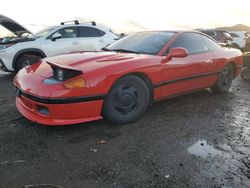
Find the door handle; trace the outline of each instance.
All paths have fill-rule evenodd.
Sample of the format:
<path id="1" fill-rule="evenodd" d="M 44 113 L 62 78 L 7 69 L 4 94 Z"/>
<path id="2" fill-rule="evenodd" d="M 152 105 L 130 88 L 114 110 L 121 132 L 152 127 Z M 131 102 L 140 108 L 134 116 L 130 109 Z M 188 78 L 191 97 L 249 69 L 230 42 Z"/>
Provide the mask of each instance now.
<path id="1" fill-rule="evenodd" d="M 202 63 L 206 64 L 213 64 L 214 63 L 213 60 L 207 60 Z"/>

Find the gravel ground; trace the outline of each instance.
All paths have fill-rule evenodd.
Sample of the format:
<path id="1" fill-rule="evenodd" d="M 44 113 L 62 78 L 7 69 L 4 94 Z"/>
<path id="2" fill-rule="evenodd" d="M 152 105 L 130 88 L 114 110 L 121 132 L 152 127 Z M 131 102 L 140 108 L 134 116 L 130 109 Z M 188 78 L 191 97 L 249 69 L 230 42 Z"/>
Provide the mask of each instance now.
<path id="1" fill-rule="evenodd" d="M 239 78 L 235 80 L 232 88 L 227 94 L 217 95 L 208 90 L 171 99 L 154 104 L 138 122 L 126 125 L 111 125 L 104 120 L 84 124 L 60 127 L 49 127 L 36 124 L 29 121 L 22 117 L 16 109 L 14 101 L 15 95 L 14 88 L 12 84 L 13 75 L 0 73 L 0 188 L 18 188 L 29 185 L 52 184 L 65 188 L 102 187 L 117 187 L 121 188 L 138 187 L 221 187 L 250 187 L 250 82 L 244 82 Z"/>

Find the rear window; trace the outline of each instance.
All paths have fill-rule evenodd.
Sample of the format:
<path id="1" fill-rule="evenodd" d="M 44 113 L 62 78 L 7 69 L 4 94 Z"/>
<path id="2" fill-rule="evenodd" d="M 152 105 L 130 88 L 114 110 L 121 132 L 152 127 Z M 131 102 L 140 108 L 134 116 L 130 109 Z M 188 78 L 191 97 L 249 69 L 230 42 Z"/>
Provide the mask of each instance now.
<path id="1" fill-rule="evenodd" d="M 210 51 L 214 51 L 221 50 L 221 46 L 219 44 L 207 37 L 202 35 L 202 37 L 205 42 L 207 46 Z"/>
<path id="2" fill-rule="evenodd" d="M 105 32 L 96 28 L 90 27 L 80 27 L 80 37 L 100 37 L 106 34 L 105 33 Z"/>

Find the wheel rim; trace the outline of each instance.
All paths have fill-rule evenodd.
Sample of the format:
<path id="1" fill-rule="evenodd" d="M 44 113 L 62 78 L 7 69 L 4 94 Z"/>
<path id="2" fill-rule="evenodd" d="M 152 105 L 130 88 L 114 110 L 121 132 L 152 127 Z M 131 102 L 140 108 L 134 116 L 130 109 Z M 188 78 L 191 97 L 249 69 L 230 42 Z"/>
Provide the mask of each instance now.
<path id="1" fill-rule="evenodd" d="M 31 65 L 31 64 L 30 60 L 26 59 L 22 62 L 22 68 L 26 67 Z"/>
<path id="2" fill-rule="evenodd" d="M 246 80 L 250 80 L 250 69 L 248 68 L 246 68 L 242 70 L 241 75 L 242 79 Z"/>
<path id="3" fill-rule="evenodd" d="M 226 90 L 231 86 L 232 80 L 232 71 L 228 65 L 223 71 L 221 75 L 221 82 L 224 89 Z"/>
<path id="4" fill-rule="evenodd" d="M 139 104 L 139 96 L 138 91 L 135 87 L 131 86 L 122 86 L 118 88 L 115 93 L 114 93 L 112 102 L 113 104 L 114 110 L 124 115 L 127 115 L 133 112 L 138 108 Z"/>

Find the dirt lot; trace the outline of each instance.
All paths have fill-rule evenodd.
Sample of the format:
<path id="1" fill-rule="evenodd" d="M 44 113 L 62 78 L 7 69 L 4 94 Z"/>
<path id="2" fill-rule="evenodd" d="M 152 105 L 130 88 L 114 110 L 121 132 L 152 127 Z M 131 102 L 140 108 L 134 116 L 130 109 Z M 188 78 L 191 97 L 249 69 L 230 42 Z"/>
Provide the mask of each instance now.
<path id="1" fill-rule="evenodd" d="M 127 125 L 110 125 L 104 120 L 84 124 L 62 127 L 47 127 L 32 123 L 21 116 L 16 109 L 14 101 L 15 93 L 12 84 L 13 75 L 0 74 L 0 184 L 0 188 L 18 188 L 22 185 L 43 184 L 54 184 L 67 188 L 100 187 L 192 187 L 250 187 L 250 83 L 237 79 L 229 93 L 222 95 L 217 95 L 208 90 L 157 103 L 150 108 L 140 121 Z M 108 141 L 102 145 L 97 143 L 102 140 Z"/>

